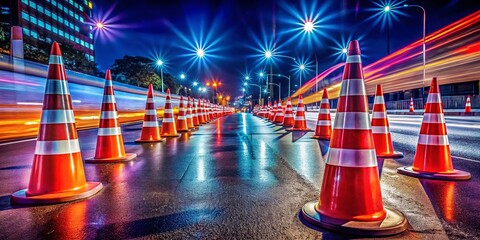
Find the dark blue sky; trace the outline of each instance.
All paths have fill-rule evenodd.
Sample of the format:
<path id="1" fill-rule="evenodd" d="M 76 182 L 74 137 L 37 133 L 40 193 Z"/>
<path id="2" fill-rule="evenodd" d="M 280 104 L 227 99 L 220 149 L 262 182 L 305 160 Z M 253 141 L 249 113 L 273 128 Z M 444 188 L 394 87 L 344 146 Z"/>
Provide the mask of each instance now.
<path id="1" fill-rule="evenodd" d="M 103 18 L 109 26 L 106 35 L 97 35 L 96 46 L 97 62 L 102 69 L 108 68 L 117 58 L 121 58 L 125 55 L 141 55 L 154 59 L 161 54 L 168 62 L 167 72 L 176 75 L 185 72 L 190 83 L 194 79 L 204 83 L 207 79 L 216 78 L 223 82 L 223 91 L 235 96 L 240 94 L 242 75 L 250 70 L 252 77 L 267 64 L 260 61 L 260 47 L 275 44 L 275 52 L 301 59 L 309 59 L 311 71 L 302 76 L 304 81 L 313 77 L 315 73 L 315 52 L 319 63 L 319 72 L 342 60 L 338 56 L 338 44 L 349 39 L 360 39 L 365 65 L 385 56 L 387 52 L 387 33 L 381 22 L 375 23 L 381 16 L 371 17 L 379 11 L 374 9 L 379 1 L 353 0 L 310 1 L 240 0 L 236 1 L 204 0 L 170 1 L 140 0 L 132 1 L 107 0 L 95 1 L 94 18 Z M 436 1 L 388 1 L 394 3 L 398 3 L 400 7 L 392 19 L 390 31 L 390 48 L 392 52 L 412 42 L 421 38 L 422 15 L 419 9 L 401 7 L 405 3 L 423 5 L 427 12 L 427 34 L 480 9 L 480 1 L 464 0 Z M 300 32 L 297 18 L 310 13 L 319 16 L 316 32 L 307 37 Z M 297 64 L 287 58 L 276 58 L 273 72 L 292 76 L 298 83 L 298 74 L 293 70 Z M 194 62 L 193 49 L 188 45 L 196 40 L 212 46 L 206 50 L 206 61 L 201 64 Z"/>

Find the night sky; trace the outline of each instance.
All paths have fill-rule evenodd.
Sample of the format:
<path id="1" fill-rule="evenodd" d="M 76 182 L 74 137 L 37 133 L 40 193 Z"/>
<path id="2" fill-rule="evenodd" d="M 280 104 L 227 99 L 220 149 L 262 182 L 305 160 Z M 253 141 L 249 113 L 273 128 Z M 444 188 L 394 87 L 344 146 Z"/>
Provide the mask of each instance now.
<path id="1" fill-rule="evenodd" d="M 298 82 L 298 61 L 307 61 L 309 71 L 302 76 L 303 82 L 315 76 L 315 52 L 319 63 L 319 72 L 343 60 L 339 53 L 341 45 L 346 45 L 349 39 L 360 39 L 364 66 L 383 57 L 387 54 L 387 33 L 383 14 L 376 14 L 382 10 L 374 3 L 382 5 L 381 1 L 343 1 L 339 0 L 323 1 L 285 1 L 265 0 L 257 1 L 247 0 L 229 1 L 211 0 L 161 1 L 150 0 L 120 1 L 107 0 L 95 1 L 94 20 L 104 20 L 106 27 L 104 31 L 96 36 L 96 59 L 101 69 L 107 69 L 117 58 L 121 58 L 125 55 L 139 55 L 151 58 L 152 62 L 160 56 L 167 62 L 165 71 L 177 76 L 181 73 L 187 73 L 186 85 L 194 81 L 205 82 L 209 79 L 216 78 L 224 83 L 219 90 L 234 96 L 241 95 L 242 75 L 248 74 L 256 81 L 256 73 L 270 65 L 262 60 L 262 48 L 275 46 L 275 53 L 296 58 L 296 62 L 284 57 L 274 59 L 273 72 L 292 76 L 292 86 Z M 405 3 L 422 5 L 427 11 L 427 34 L 432 32 L 479 9 L 480 1 L 467 0 L 433 1 L 388 1 L 399 6 L 391 15 L 390 42 L 390 53 L 422 37 L 422 14 L 419 8 L 402 8 Z M 300 23 L 308 15 L 318 15 L 315 32 L 308 34 L 302 33 Z M 194 50 L 195 40 L 207 46 L 204 60 L 195 62 Z"/>

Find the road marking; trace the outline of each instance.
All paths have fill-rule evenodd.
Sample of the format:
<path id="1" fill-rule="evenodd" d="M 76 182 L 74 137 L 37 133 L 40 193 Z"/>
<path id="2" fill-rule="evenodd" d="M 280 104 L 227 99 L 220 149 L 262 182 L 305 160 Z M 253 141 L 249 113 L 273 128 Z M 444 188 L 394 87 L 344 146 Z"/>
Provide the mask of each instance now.
<path id="1" fill-rule="evenodd" d="M 480 163 L 480 161 L 478 160 L 471 159 L 462 157 L 454 156 L 453 155 L 450 157 L 461 159 L 459 160 L 463 160 L 473 162 Z"/>
<path id="2" fill-rule="evenodd" d="M 15 141 L 10 142 L 0 143 L 0 146 L 4 146 L 13 144 L 27 142 L 32 141 L 37 139 L 36 137 L 34 138 L 21 140 Z"/>

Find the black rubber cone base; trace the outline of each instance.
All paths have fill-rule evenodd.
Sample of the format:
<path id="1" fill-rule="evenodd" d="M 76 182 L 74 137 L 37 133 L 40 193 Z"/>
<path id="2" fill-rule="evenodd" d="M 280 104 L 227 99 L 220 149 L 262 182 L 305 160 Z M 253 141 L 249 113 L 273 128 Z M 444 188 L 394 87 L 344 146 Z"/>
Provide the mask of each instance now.
<path id="1" fill-rule="evenodd" d="M 31 196 L 26 195 L 27 189 L 20 190 L 12 194 L 11 199 L 12 204 L 28 205 L 41 205 L 54 204 L 72 201 L 88 198 L 94 195 L 100 191 L 103 187 L 102 183 L 98 182 L 87 182 L 87 186 L 81 189 L 74 191 L 46 194 Z"/>
<path id="2" fill-rule="evenodd" d="M 180 134 L 164 134 L 166 135 L 161 135 L 161 137 L 170 138 L 180 137 L 182 135 Z"/>
<path id="3" fill-rule="evenodd" d="M 317 226 L 334 231 L 356 235 L 378 237 L 398 234 L 404 232 L 407 228 L 408 222 L 404 215 L 400 211 L 386 208 L 385 209 L 387 213 L 385 219 L 380 221 L 364 222 L 366 221 L 349 221 L 334 219 L 323 216 L 316 211 L 315 208 L 317 201 L 311 201 L 304 205 L 302 209 L 302 216 L 309 222 Z"/>
<path id="4" fill-rule="evenodd" d="M 147 138 L 147 140 L 138 139 L 133 142 L 138 143 L 148 143 L 163 142 L 164 140 L 165 139 L 161 139 L 149 140 Z"/>
<path id="5" fill-rule="evenodd" d="M 136 159 L 137 154 L 133 153 L 126 153 L 126 156 L 122 158 L 106 158 L 100 159 L 94 158 L 84 159 L 85 163 L 116 163 L 127 162 L 133 160 L 135 157 Z"/>
<path id="6" fill-rule="evenodd" d="M 329 141 L 331 138 L 330 136 L 317 136 L 315 135 L 311 137 L 312 139 L 327 140 Z"/>
<path id="7" fill-rule="evenodd" d="M 289 131 L 294 131 L 309 132 L 313 132 L 313 130 L 308 128 L 287 128 L 284 130 Z"/>
<path id="8" fill-rule="evenodd" d="M 393 154 L 377 154 L 377 157 L 380 158 L 390 158 L 394 159 L 403 158 L 403 156 L 404 156 L 402 152 L 400 152 L 394 151 Z"/>
<path id="9" fill-rule="evenodd" d="M 433 173 L 421 172 L 413 170 L 412 167 L 401 167 L 397 169 L 398 173 L 413 177 L 429 179 L 442 180 L 453 180 L 458 181 L 463 180 L 467 180 L 471 179 L 471 174 L 467 172 L 459 170 L 454 169 L 454 171 L 450 173 Z"/>

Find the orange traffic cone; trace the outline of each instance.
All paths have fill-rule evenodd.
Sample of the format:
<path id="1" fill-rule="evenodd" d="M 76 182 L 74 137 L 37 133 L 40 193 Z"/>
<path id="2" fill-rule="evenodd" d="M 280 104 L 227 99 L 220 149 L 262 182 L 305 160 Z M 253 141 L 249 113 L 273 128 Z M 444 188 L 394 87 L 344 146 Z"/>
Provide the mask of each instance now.
<path id="1" fill-rule="evenodd" d="M 203 105 L 203 103 L 199 98 L 198 101 L 198 115 L 200 124 L 202 125 L 207 123 L 205 116 Z"/>
<path id="2" fill-rule="evenodd" d="M 471 105 L 470 96 L 467 96 L 465 108 L 465 113 L 470 113 L 471 111 Z"/>
<path id="3" fill-rule="evenodd" d="M 437 78 L 433 78 L 430 88 L 420 132 L 416 151 L 412 167 L 404 167 L 398 168 L 397 172 L 410 176 L 424 178 L 448 180 L 467 180 L 471 178 L 470 173 L 454 169 L 451 157 L 447 131 L 439 88 Z"/>
<path id="4" fill-rule="evenodd" d="M 180 96 L 179 105 L 179 112 L 178 116 L 176 120 L 176 126 L 177 132 L 187 132 L 189 131 L 187 123 L 187 119 L 186 112 L 184 106 L 183 96 Z"/>
<path id="5" fill-rule="evenodd" d="M 189 130 L 191 130 L 196 129 L 193 123 L 193 114 L 192 109 L 190 96 L 188 96 L 187 103 L 187 126 Z"/>
<path id="6" fill-rule="evenodd" d="M 275 116 L 277 112 L 277 104 L 276 100 L 275 100 L 272 107 L 270 111 L 269 118 L 268 120 L 272 122 L 274 122 Z"/>
<path id="7" fill-rule="evenodd" d="M 332 132 L 331 122 L 330 109 L 329 101 L 328 97 L 328 93 L 327 89 L 324 89 L 320 106 L 318 116 L 315 133 L 313 137 L 311 138 L 330 140 Z"/>
<path id="8" fill-rule="evenodd" d="M 413 97 L 412 99 L 411 97 L 410 102 L 409 112 L 414 112 L 414 106 Z"/>
<path id="9" fill-rule="evenodd" d="M 180 135 L 177 131 L 175 122 L 174 117 L 173 109 L 171 104 L 170 89 L 167 89 L 166 95 L 166 99 L 164 109 L 164 113 L 161 130 L 161 136 L 164 137 L 179 137 Z"/>
<path id="10" fill-rule="evenodd" d="M 370 123 L 367 97 L 365 89 L 359 46 L 357 41 L 352 41 L 349 46 L 334 126 L 330 147 L 326 162 L 319 200 L 307 203 L 302 209 L 302 213 L 306 220 L 322 227 L 348 233 L 375 236 L 382 236 L 395 234 L 405 231 L 407 226 L 407 220 L 401 212 L 384 208 L 382 200 L 377 162 Z"/>
<path id="11" fill-rule="evenodd" d="M 60 48 L 57 42 L 53 42 L 52 46 L 48 69 L 44 102 L 31 172 L 28 188 L 23 190 L 18 191 L 12 194 L 11 199 L 12 203 L 17 204 L 38 205 L 64 202 L 87 198 L 92 196 L 98 192 L 103 188 L 102 184 L 98 182 L 86 182 L 85 174 L 81 155 L 70 94 L 61 52 Z"/>
<path id="12" fill-rule="evenodd" d="M 288 131 L 312 131 L 307 126 L 305 115 L 305 109 L 304 107 L 302 95 L 300 95 L 298 101 L 297 110 L 295 115 L 294 124 L 292 128 L 285 129 Z"/>
<path id="13" fill-rule="evenodd" d="M 110 70 L 106 70 L 104 93 L 103 100 L 101 109 L 100 124 L 99 124 L 97 140 L 95 156 L 93 158 L 85 159 L 85 163 L 101 163 L 120 162 L 129 161 L 135 158 L 137 155 L 133 153 L 125 153 L 124 144 L 119 121 L 118 120 L 118 115 L 113 86 Z"/>
<path id="14" fill-rule="evenodd" d="M 209 99 L 207 103 L 208 109 L 207 107 L 208 111 L 209 119 L 212 120 L 214 120 L 213 111 L 212 104 L 211 104 Z"/>
<path id="15" fill-rule="evenodd" d="M 377 157 L 386 158 L 402 158 L 404 153 L 394 151 L 391 136 L 389 129 L 389 124 L 387 116 L 386 108 L 384 100 L 383 93 L 382 85 L 377 85 L 376 90 L 373 109 L 372 114 L 372 118 L 371 122 L 376 152 Z"/>
<path id="16" fill-rule="evenodd" d="M 192 98 L 192 116 L 193 124 L 197 129 L 199 125 L 200 127 L 199 115 L 197 111 L 198 111 L 198 108 L 195 102 L 195 100 L 196 99 Z"/>
<path id="17" fill-rule="evenodd" d="M 284 115 L 284 119 L 282 125 L 285 127 L 292 127 L 294 124 L 294 119 L 292 106 L 290 97 L 288 97 L 287 102 L 286 110 Z"/>
<path id="18" fill-rule="evenodd" d="M 135 141 L 139 143 L 148 142 L 159 142 L 163 141 L 160 135 L 160 128 L 158 122 L 157 114 L 156 110 L 152 84 L 150 84 L 148 89 L 146 106 L 145 111 L 144 119 L 142 128 L 141 137 Z"/>
<path id="19" fill-rule="evenodd" d="M 277 111 L 275 115 L 274 122 L 274 123 L 281 124 L 283 123 L 284 118 L 284 114 L 282 105 L 281 100 L 279 100 L 277 108 Z"/>

